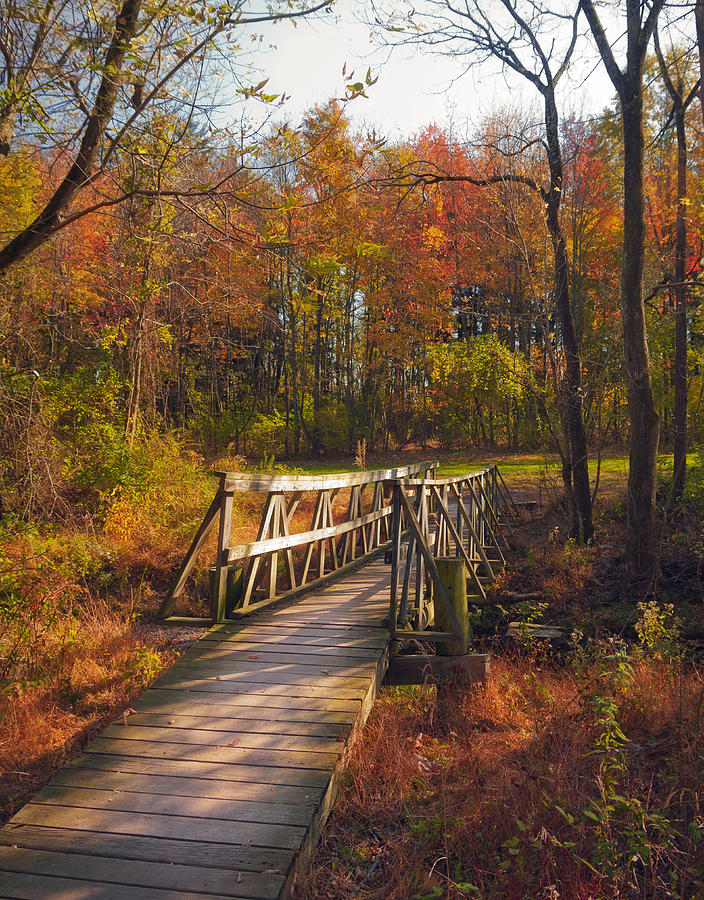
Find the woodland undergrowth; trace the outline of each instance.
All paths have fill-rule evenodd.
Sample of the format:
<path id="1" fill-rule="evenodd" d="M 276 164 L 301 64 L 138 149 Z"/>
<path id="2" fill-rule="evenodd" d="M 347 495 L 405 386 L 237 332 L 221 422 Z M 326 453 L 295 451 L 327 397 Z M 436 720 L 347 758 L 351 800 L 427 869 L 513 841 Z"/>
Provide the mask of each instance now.
<path id="1" fill-rule="evenodd" d="M 586 898 L 704 897 L 704 684 L 699 668 L 612 640 L 577 647 L 557 665 L 536 646 L 531 653 L 496 655 L 489 684 L 462 691 L 439 713 L 433 687 L 384 689 L 350 762 L 320 849 L 306 878 L 297 888 L 297 900 L 361 898 L 384 900 L 430 900 L 434 898 Z"/>

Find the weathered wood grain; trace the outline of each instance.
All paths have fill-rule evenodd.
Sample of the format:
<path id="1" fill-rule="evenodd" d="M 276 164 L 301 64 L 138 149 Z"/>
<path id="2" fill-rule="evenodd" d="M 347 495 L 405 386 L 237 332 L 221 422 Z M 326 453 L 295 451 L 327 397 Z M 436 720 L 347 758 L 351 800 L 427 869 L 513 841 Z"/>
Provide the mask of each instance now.
<path id="1" fill-rule="evenodd" d="M 88 746 L 87 753 L 110 753 L 122 756 L 140 757 L 246 765 L 258 768 L 275 767 L 280 768 L 301 769 L 311 774 L 312 783 L 325 783 L 330 766 L 335 764 L 337 753 L 323 752 L 275 750 L 251 750 L 234 747 L 214 747 L 154 741 L 117 739 L 99 737 Z M 319 772 L 316 782 L 314 772 Z M 256 780 L 256 772 L 251 774 Z"/>
<path id="2" fill-rule="evenodd" d="M 193 837 L 211 843 L 296 850 L 307 832 L 305 827 L 265 823 L 243 822 L 182 816 L 56 806 L 30 803 L 17 813 L 12 822 L 37 826 L 63 827 L 78 830 L 174 839 Z"/>
<path id="3" fill-rule="evenodd" d="M 103 731 L 103 737 L 129 740 L 150 741 L 197 745 L 205 747 L 228 747 L 239 749 L 308 751 L 336 753 L 340 750 L 340 736 L 328 737 L 265 733 L 177 728 L 171 725 L 161 726 L 141 726 L 133 723 L 110 726 Z"/>
<path id="4" fill-rule="evenodd" d="M 102 753 L 85 753 L 71 765 L 76 768 L 123 773 L 138 773 L 176 778 L 180 777 L 253 784 L 278 787 L 282 786 L 303 787 L 311 790 L 322 789 L 327 785 L 325 770 L 310 770 L 271 766 L 255 768 L 247 765 L 186 759 L 159 758 Z"/>
<path id="5" fill-rule="evenodd" d="M 10 900 L 74 900 L 135 900 L 135 888 L 131 886 L 110 884 L 64 877 L 55 877 L 36 874 L 5 872 L 0 883 L 1 896 Z M 139 887 L 140 900 L 226 900 L 226 896 L 213 894 L 187 892 L 180 890 L 163 890 L 144 887 Z"/>
<path id="6" fill-rule="evenodd" d="M 91 787 L 74 787 L 52 783 L 40 791 L 33 800 L 33 804 L 68 807 L 79 809 L 105 810 L 213 819 L 301 826 L 306 825 L 315 811 L 313 804 L 266 803 L 236 799 L 182 797 L 178 795 L 168 795 Z"/>
<path id="7" fill-rule="evenodd" d="M 136 860 L 171 863 L 175 860 L 184 865 L 210 867 L 245 872 L 257 872 L 275 876 L 286 876 L 292 864 L 295 851 L 269 848 L 242 847 L 198 840 L 197 836 L 177 840 L 100 832 L 56 827 L 32 826 L 12 822 L 0 830 L 0 845 L 68 852 L 73 854 L 78 847 L 83 854 L 120 859 L 123 866 Z"/>
<path id="8" fill-rule="evenodd" d="M 264 900 L 276 900 L 284 881 L 283 875 L 245 872 L 235 873 L 226 869 L 184 865 L 177 860 L 167 863 L 161 863 L 132 860 L 127 867 L 121 859 L 68 852 L 6 847 L 0 847 L 0 871 L 87 880 L 93 882 L 109 881 L 116 885 L 137 887 L 140 895 L 143 888 L 242 898 L 260 897 Z"/>
<path id="9" fill-rule="evenodd" d="M 129 716 L 128 722 L 129 726 L 167 727 L 223 732 L 231 732 L 235 727 L 238 733 L 269 734 L 323 737 L 338 739 L 346 737 L 350 729 L 349 724 L 329 724 L 325 722 L 309 721 L 296 721 L 240 718 L 235 720 L 230 716 L 224 718 L 205 715 L 173 715 L 141 713 L 134 713 Z M 123 724 L 122 719 L 113 724 Z"/>
<path id="10" fill-rule="evenodd" d="M 290 491 L 314 491 L 338 489 L 377 482 L 411 477 L 419 472 L 437 468 L 438 462 L 425 462 L 406 466 L 383 470 L 322 475 L 292 475 L 237 473 L 215 473 L 224 477 L 224 489 L 230 491 L 246 492 L 257 491 L 275 492 Z"/>
<path id="11" fill-rule="evenodd" d="M 298 697 L 285 697 L 239 694 L 217 695 L 185 691 L 175 695 L 173 691 L 152 689 L 132 705 L 137 712 L 148 712 L 200 714 L 222 717 L 259 718 L 271 721 L 316 721 L 340 723 L 353 722 L 359 709 L 356 701 L 330 698 Z"/>
<path id="12" fill-rule="evenodd" d="M 52 780 L 51 785 L 78 787 L 88 789 L 156 794 L 162 794 L 173 797 L 193 797 L 275 804 L 317 805 L 323 794 L 323 789 L 288 785 L 198 777 L 170 774 L 117 772 L 99 768 L 66 767 Z"/>

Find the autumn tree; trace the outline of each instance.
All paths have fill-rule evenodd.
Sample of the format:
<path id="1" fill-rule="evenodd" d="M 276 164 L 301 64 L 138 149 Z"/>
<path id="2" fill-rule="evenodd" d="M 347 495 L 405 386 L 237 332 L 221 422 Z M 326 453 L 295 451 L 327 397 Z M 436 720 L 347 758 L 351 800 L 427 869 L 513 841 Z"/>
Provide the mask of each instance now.
<path id="1" fill-rule="evenodd" d="M 673 478 L 672 499 L 679 499 L 684 491 L 686 476 L 687 429 L 687 304 L 689 288 L 687 266 L 687 209 L 688 153 L 686 116 L 688 108 L 696 96 L 699 85 L 699 80 L 692 88 L 686 85 L 686 60 L 671 52 L 667 60 L 660 44 L 659 32 L 656 27 L 654 34 L 654 44 L 660 72 L 668 96 L 672 104 L 670 117 L 674 123 L 677 149 L 676 176 L 677 188 L 675 234 L 672 279 L 675 307 L 674 403 Z"/>
<path id="2" fill-rule="evenodd" d="M 330 0 L 311 6 L 273 8 L 259 14 L 244 0 L 211 4 L 203 0 L 187 5 L 175 0 L 159 3 L 148 0 L 108 0 L 96 7 L 83 0 L 12 0 L 2 8 L 3 39 L 0 49 L 0 152 L 7 155 L 16 141 L 16 124 L 21 119 L 30 122 L 28 140 L 40 144 L 48 139 L 61 158 L 64 174 L 55 189 L 42 203 L 38 214 L 0 249 L 0 273 L 27 256 L 67 223 L 98 205 L 113 205 L 131 194 L 111 194 L 89 208 L 75 209 L 76 197 L 108 170 L 117 156 L 127 153 L 149 122 L 148 111 L 153 108 L 178 115 L 189 130 L 208 98 L 208 76 L 215 74 L 215 57 L 222 64 L 243 28 L 279 19 L 303 17 L 323 8 Z M 234 69 L 232 76 L 236 84 L 242 75 Z"/>
<path id="3" fill-rule="evenodd" d="M 629 454 L 627 560 L 628 568 L 634 577 L 647 579 L 652 577 L 657 561 L 658 532 L 656 518 L 656 490 L 659 419 L 652 385 L 643 293 L 645 238 L 643 86 L 643 70 L 647 52 L 664 0 L 642 3 L 637 0 L 625 0 L 626 61 L 624 69 L 620 67 L 593 0 L 582 0 L 582 5 L 600 56 L 617 93 L 622 117 L 623 155 L 623 249 L 621 283 L 621 312 L 630 421 L 630 449 Z"/>

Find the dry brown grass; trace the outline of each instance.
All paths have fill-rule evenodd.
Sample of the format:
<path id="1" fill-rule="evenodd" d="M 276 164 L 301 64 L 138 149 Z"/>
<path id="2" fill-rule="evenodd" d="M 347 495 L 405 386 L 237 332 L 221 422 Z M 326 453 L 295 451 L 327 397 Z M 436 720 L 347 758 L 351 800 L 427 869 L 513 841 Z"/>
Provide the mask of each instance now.
<path id="1" fill-rule="evenodd" d="M 93 603 L 78 616 L 61 617 L 44 629 L 40 644 L 33 648 L 32 671 L 37 673 L 33 679 L 17 681 L 0 694 L 0 820 L 6 820 L 73 755 L 110 720 L 114 719 L 177 654 L 159 634 L 153 638 L 137 627 L 128 614 L 112 612 L 108 607 Z"/>
<path id="2" fill-rule="evenodd" d="M 496 659 L 492 678 L 485 687 L 465 691 L 442 720 L 438 718 L 433 688 L 385 690 L 352 757 L 323 842 L 305 879 L 297 886 L 297 900 L 361 898 L 380 900 L 443 897 L 519 898 L 696 897 L 704 877 L 701 844 L 695 846 L 689 823 L 702 821 L 702 679 L 696 670 L 681 673 L 659 663 L 642 661 L 624 695 L 613 691 L 597 667 L 578 675 L 566 668 L 536 670 L 530 659 Z M 672 841 L 654 827 L 645 828 L 651 858 L 610 877 L 598 856 L 598 827 L 583 813 L 601 796 L 599 785 L 604 776 L 604 756 L 595 751 L 601 729 L 586 700 L 595 689 L 617 697 L 620 722 L 630 740 L 624 751 L 625 769 L 620 789 L 631 804 L 620 820 L 622 832 L 635 806 L 664 818 L 674 835 Z M 616 851 L 623 850 L 623 838 L 614 820 L 611 837 Z M 680 877 L 674 893 L 667 892 L 673 871 Z"/>

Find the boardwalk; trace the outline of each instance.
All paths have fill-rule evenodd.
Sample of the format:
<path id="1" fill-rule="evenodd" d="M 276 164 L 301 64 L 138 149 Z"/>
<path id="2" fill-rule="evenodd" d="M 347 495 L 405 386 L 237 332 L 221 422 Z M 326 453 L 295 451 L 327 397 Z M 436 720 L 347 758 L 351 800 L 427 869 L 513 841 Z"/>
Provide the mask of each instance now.
<path id="1" fill-rule="evenodd" d="M 106 729 L 73 764 L 67 767 L 0 831 L 0 897 L 30 900 L 172 900 L 243 898 L 274 900 L 288 896 L 296 869 L 315 843 L 334 796 L 336 782 L 350 738 L 365 722 L 388 662 L 389 567 L 377 560 L 337 583 L 286 606 L 268 608 L 250 616 L 242 625 L 220 625 L 211 630 L 134 704 L 135 713 Z"/>

